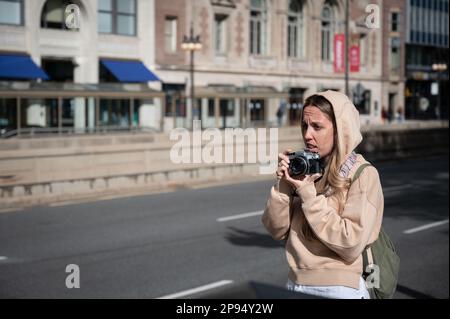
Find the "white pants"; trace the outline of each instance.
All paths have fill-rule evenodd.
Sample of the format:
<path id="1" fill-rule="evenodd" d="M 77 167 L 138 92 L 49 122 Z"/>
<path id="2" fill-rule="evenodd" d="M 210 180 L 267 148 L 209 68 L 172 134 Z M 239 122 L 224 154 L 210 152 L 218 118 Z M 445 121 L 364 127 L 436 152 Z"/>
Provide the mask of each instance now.
<path id="1" fill-rule="evenodd" d="M 289 278 L 286 286 L 288 290 L 302 293 L 321 297 L 335 299 L 370 299 L 370 295 L 365 285 L 364 279 L 361 276 L 358 290 L 353 288 L 344 286 L 313 286 L 299 285 L 293 282 Z"/>

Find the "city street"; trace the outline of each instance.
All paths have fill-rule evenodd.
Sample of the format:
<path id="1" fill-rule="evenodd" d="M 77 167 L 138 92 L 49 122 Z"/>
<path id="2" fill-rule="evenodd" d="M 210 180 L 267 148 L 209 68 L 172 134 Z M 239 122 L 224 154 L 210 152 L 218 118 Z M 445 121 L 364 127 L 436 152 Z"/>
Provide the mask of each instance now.
<path id="1" fill-rule="evenodd" d="M 251 281 L 283 287 L 288 271 L 282 244 L 271 239 L 261 224 L 260 219 L 272 181 L 264 181 L 195 189 L 186 189 L 173 192 L 52 207 L 37 207 L 14 212 L 0 213 L 0 298 L 136 298 L 187 297 L 197 292 L 212 292 L 220 287 Z M 448 156 L 375 163 L 381 175 L 385 198 L 384 226 L 396 245 L 401 259 L 401 268 L 396 298 L 449 298 L 449 291 Z M 80 272 L 80 289 L 67 289 L 66 284 L 66 267 L 69 263 L 78 265 Z"/>

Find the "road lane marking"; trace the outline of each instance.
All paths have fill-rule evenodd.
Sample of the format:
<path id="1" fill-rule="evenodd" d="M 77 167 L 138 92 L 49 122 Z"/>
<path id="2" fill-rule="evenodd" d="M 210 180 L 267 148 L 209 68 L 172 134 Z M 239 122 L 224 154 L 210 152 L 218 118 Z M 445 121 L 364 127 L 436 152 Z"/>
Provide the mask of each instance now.
<path id="1" fill-rule="evenodd" d="M 234 215 L 223 217 L 217 219 L 217 222 L 223 222 L 238 219 L 251 217 L 261 215 L 263 214 L 263 211 L 257 211 L 255 212 L 251 212 L 242 214 Z"/>
<path id="2" fill-rule="evenodd" d="M 4 261 L 8 259 L 6 256 L 0 256 L 0 261 Z"/>
<path id="3" fill-rule="evenodd" d="M 233 283 L 233 281 L 231 280 L 224 280 L 220 281 L 209 284 L 195 288 L 187 290 L 172 294 L 164 296 L 155 299 L 174 299 L 185 296 L 208 290 L 215 288 Z"/>
<path id="4" fill-rule="evenodd" d="M 406 230 L 402 233 L 406 234 L 410 234 L 418 232 L 424 230 L 434 227 L 440 226 L 445 224 L 449 223 L 449 219 L 447 219 L 445 220 L 428 224 L 418 227 L 407 230 Z"/>
<path id="5" fill-rule="evenodd" d="M 413 187 L 413 185 L 411 184 L 405 184 L 403 185 L 397 185 L 393 186 L 383 187 L 383 190 L 384 192 L 397 191 L 405 190 Z"/>

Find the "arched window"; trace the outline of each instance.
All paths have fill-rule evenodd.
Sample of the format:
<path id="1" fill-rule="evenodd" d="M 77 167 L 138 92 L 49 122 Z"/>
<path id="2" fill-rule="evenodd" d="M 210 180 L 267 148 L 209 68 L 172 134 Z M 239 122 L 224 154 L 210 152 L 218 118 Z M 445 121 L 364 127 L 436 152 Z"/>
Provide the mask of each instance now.
<path id="1" fill-rule="evenodd" d="M 334 4 L 330 1 L 326 1 L 323 7 L 321 15 L 322 25 L 322 31 L 321 33 L 322 37 L 321 42 L 322 40 L 322 46 L 321 53 L 322 61 L 332 61 L 333 57 L 333 46 L 335 27 Z"/>
<path id="2" fill-rule="evenodd" d="M 250 54 L 254 54 L 258 55 L 262 54 L 266 54 L 267 30 L 267 8 L 265 0 L 251 0 L 250 21 Z"/>
<path id="3" fill-rule="evenodd" d="M 304 50 L 304 35 L 303 12 L 303 8 L 304 0 L 289 0 L 288 15 L 288 29 L 287 33 L 288 39 L 287 38 L 288 48 L 288 57 L 302 58 Z"/>
<path id="4" fill-rule="evenodd" d="M 68 0 L 47 0 L 44 6 L 41 16 L 41 27 L 44 28 L 65 30 L 69 30 L 68 29 L 65 22 L 65 10 L 67 6 L 74 3 Z"/>

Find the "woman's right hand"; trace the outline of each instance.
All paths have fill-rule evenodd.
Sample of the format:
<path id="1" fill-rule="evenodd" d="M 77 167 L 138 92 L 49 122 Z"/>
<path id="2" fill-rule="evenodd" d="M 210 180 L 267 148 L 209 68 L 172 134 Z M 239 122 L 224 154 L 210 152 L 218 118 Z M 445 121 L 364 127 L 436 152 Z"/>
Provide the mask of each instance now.
<path id="1" fill-rule="evenodd" d="M 278 167 L 276 173 L 278 179 L 281 179 L 284 175 L 285 177 L 285 170 L 286 172 L 289 168 L 289 159 L 287 155 L 288 154 L 292 152 L 292 149 L 286 149 L 283 153 L 279 153 L 278 156 Z"/>

